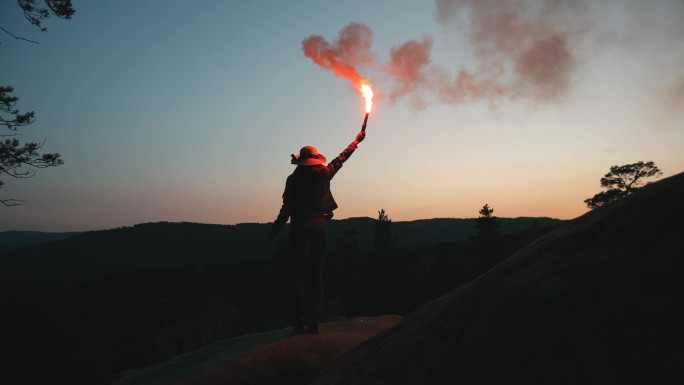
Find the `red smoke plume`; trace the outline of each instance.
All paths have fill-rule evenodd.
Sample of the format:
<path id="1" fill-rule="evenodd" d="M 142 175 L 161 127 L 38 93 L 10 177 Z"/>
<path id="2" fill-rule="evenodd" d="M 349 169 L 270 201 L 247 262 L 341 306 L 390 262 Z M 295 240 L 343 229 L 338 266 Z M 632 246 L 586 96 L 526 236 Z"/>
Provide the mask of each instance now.
<path id="1" fill-rule="evenodd" d="M 364 65 L 372 65 L 375 60 L 374 55 L 370 51 L 372 44 L 372 33 L 371 28 L 363 24 L 355 23 L 351 23 L 340 31 L 338 39 L 333 43 L 329 43 L 322 37 L 317 35 L 313 35 L 309 37 L 302 42 L 302 47 L 306 56 L 310 58 L 317 64 L 322 67 L 330 70 L 337 76 L 345 78 L 351 81 L 353 85 L 357 88 L 363 83 L 367 83 L 367 79 L 359 74 L 356 67 Z"/>
<path id="2" fill-rule="evenodd" d="M 358 67 L 368 67 L 388 75 L 389 83 L 380 85 L 377 91 L 382 91 L 392 102 L 408 96 L 415 107 L 422 108 L 431 100 L 452 104 L 468 101 L 487 100 L 494 104 L 503 99 L 523 99 L 546 102 L 558 99 L 569 89 L 575 61 L 571 47 L 573 35 L 565 20 L 570 10 L 561 8 L 565 3 L 549 0 L 541 3 L 528 0 L 436 0 L 438 22 L 448 27 L 466 27 L 476 65 L 471 71 L 463 68 L 449 70 L 432 62 L 430 54 L 434 39 L 426 35 L 422 40 L 411 40 L 391 49 L 388 63 L 379 64 L 372 52 L 372 30 L 364 24 L 352 23 L 341 30 L 338 39 L 330 44 L 321 36 L 313 35 L 301 42 L 305 55 L 321 66 L 332 71 L 338 76 L 349 79 L 356 87 L 367 79 L 359 74 Z M 463 22 L 466 15 L 467 23 Z"/>
<path id="3" fill-rule="evenodd" d="M 561 16 L 576 13 L 578 1 L 571 5 L 573 9 L 561 9 L 561 3 L 552 1 L 534 2 L 527 0 L 436 0 L 438 21 L 444 25 L 459 24 L 459 16 L 467 14 L 470 40 L 478 66 L 474 71 L 461 70 L 448 88 L 442 90 L 442 95 L 449 101 L 483 98 L 495 101 L 499 98 L 523 98 L 540 101 L 552 101 L 563 95 L 569 87 L 575 62 L 569 43 L 573 37 L 570 29 Z"/>
<path id="4" fill-rule="evenodd" d="M 429 86 L 430 82 L 430 74 L 428 71 L 431 61 L 430 56 L 430 51 L 432 47 L 433 41 L 431 37 L 427 36 L 421 41 L 411 40 L 397 47 L 393 47 L 390 52 L 390 61 L 385 70 L 393 77 L 396 83 L 393 89 L 390 93 L 390 100 L 395 101 L 406 94 L 418 91 L 422 86 Z"/>

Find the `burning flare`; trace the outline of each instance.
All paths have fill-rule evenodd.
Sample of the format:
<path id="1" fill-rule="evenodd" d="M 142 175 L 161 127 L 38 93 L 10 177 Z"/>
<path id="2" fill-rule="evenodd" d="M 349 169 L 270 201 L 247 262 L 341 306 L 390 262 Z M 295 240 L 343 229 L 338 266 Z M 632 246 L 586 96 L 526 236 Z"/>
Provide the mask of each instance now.
<path id="1" fill-rule="evenodd" d="M 361 91 L 365 99 L 366 107 L 366 113 L 370 113 L 372 105 L 373 92 L 370 86 L 369 85 L 365 83 L 361 85 Z"/>
<path id="2" fill-rule="evenodd" d="M 362 126 L 362 131 L 365 132 L 369 115 L 372 105 L 372 101 L 373 93 L 371 87 L 366 83 L 361 83 L 360 89 L 366 102 L 366 111 L 364 120 Z"/>

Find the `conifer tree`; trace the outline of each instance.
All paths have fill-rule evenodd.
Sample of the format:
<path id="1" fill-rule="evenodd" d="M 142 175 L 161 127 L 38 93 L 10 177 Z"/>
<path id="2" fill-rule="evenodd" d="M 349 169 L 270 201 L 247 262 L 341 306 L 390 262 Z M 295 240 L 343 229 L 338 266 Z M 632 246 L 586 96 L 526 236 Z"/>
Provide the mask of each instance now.
<path id="1" fill-rule="evenodd" d="M 392 235 L 391 225 L 391 221 L 383 208 L 378 213 L 378 218 L 375 222 L 374 229 L 374 237 L 373 244 L 374 248 L 379 249 L 388 249 L 392 247 L 397 241 L 397 237 Z"/>
<path id="2" fill-rule="evenodd" d="M 0 176 L 5 175 L 14 178 L 28 178 L 33 177 L 37 169 L 57 166 L 63 164 L 63 161 L 58 153 L 41 153 L 44 142 L 23 142 L 19 140 L 19 128 L 32 124 L 35 120 L 35 112 L 31 111 L 23 113 L 15 106 L 19 98 L 12 95 L 13 87 L 0 85 L 0 124 L 4 130 L 0 132 Z M 18 5 L 24 13 L 24 17 L 33 25 L 39 28 L 42 33 L 48 29 L 41 23 L 52 14 L 62 19 L 70 19 L 75 12 L 70 0 L 17 0 Z M 23 200 L 10 198 L 0 199 L 0 203 L 6 206 L 17 206 L 23 204 Z M 38 43 L 36 41 L 17 36 L 0 25 L 0 30 L 12 38 L 32 43 Z M 0 189 L 5 182 L 0 180 Z"/>
<path id="3" fill-rule="evenodd" d="M 659 177 L 663 173 L 653 161 L 644 162 L 640 161 L 636 163 L 619 166 L 612 166 L 607 174 L 600 181 L 602 187 L 606 190 L 596 194 L 591 198 L 584 200 L 584 202 L 590 209 L 594 209 L 627 196 L 640 188 L 644 185 L 649 183 L 646 179 Z"/>
<path id="4" fill-rule="evenodd" d="M 470 238 L 472 239 L 482 241 L 491 241 L 497 239 L 500 235 L 500 226 L 498 218 L 492 215 L 495 210 L 486 203 L 479 212 L 480 216 L 478 218 L 475 226 L 477 231 L 475 235 Z"/>

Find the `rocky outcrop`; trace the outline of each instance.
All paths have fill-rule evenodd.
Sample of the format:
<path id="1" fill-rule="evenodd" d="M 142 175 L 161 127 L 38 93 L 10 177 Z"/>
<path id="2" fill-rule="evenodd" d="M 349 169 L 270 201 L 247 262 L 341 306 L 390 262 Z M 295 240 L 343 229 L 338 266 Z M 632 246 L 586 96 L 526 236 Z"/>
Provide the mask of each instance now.
<path id="1" fill-rule="evenodd" d="M 262 385 L 273 384 L 306 384 L 323 368 L 347 351 L 400 321 L 402 317 L 389 315 L 377 317 L 360 317 L 338 320 L 320 324 L 320 334 L 301 334 L 293 335 L 290 328 L 243 336 L 218 342 L 196 351 L 175 358 L 155 367 L 124 373 L 114 380 L 111 385 L 165 385 L 169 384 L 188 385 L 228 384 L 237 385 L 258 384 Z"/>
<path id="2" fill-rule="evenodd" d="M 678 174 L 645 187 L 619 202 L 590 212 L 560 227 L 526 247 L 474 281 L 416 310 L 395 326 L 362 344 L 328 366 L 312 383 L 317 385 L 390 384 L 617 384 L 680 383 L 684 382 L 684 345 L 681 337 L 684 258 L 684 174 Z"/>

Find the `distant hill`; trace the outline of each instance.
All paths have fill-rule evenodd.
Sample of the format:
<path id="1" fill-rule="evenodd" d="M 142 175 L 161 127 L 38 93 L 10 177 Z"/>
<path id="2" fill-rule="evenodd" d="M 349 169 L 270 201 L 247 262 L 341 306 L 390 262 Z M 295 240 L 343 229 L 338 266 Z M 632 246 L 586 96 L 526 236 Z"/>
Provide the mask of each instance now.
<path id="1" fill-rule="evenodd" d="M 393 222 L 392 227 L 393 233 L 398 236 L 397 247 L 413 246 L 418 245 L 428 246 L 441 243 L 466 240 L 471 235 L 475 233 L 476 218 L 461 219 L 455 218 L 437 218 L 402 222 Z M 544 217 L 518 217 L 516 218 L 498 218 L 501 226 L 501 230 L 502 234 L 510 234 L 525 230 L 533 226 L 546 227 L 560 225 L 566 221 Z"/>
<path id="2" fill-rule="evenodd" d="M 398 237 L 395 247 L 430 246 L 445 243 L 463 241 L 475 232 L 476 218 L 435 218 L 409 221 L 392 222 L 391 226 L 393 235 Z M 329 242 L 333 243 L 347 231 L 356 229 L 362 247 L 367 248 L 371 247 L 374 234 L 375 219 L 367 217 L 358 217 L 340 220 L 331 220 L 329 227 Z M 542 217 L 518 217 L 516 218 L 498 218 L 502 234 L 509 234 L 525 230 L 531 226 L 550 227 L 556 226 L 565 222 L 564 220 Z M 283 231 L 281 238 L 288 233 Z"/>
<path id="3" fill-rule="evenodd" d="M 29 231 L 5 231 L 0 233 L 0 251 L 8 250 L 14 248 L 61 240 L 71 237 L 79 233 L 77 232 L 51 232 Z"/>
<path id="4" fill-rule="evenodd" d="M 158 222 L 105 230 L 84 232 L 66 239 L 7 250 L 0 252 L 0 276 L 5 282 L 27 284 L 51 282 L 79 282 L 116 273 L 153 267 L 168 268 L 190 265 L 218 264 L 269 257 L 273 253 L 265 242 L 265 225 L 254 224 L 222 225 Z"/>
<path id="5" fill-rule="evenodd" d="M 105 230 L 71 233 L 1 232 L 3 242 L 8 245 L 28 245 L 0 250 L 0 278 L 13 283 L 70 282 L 81 281 L 119 272 L 152 267 L 168 268 L 191 265 L 227 264 L 242 261 L 273 257 L 278 248 L 286 247 L 288 228 L 284 229 L 273 247 L 264 242 L 271 224 L 248 223 L 232 225 L 222 225 L 180 222 L 157 222 Z M 464 240 L 474 233 L 475 219 L 444 218 L 391 223 L 393 234 L 399 238 L 396 247 L 427 246 Z M 331 220 L 329 227 L 329 242 L 333 246 L 337 240 L 353 229 L 362 248 L 369 248 L 372 243 L 375 220 L 371 218 L 352 218 L 340 220 Z M 555 226 L 565 222 L 559 219 L 522 217 L 518 218 L 499 218 L 503 235 L 520 231 L 534 225 Z"/>
<path id="6" fill-rule="evenodd" d="M 291 290 L 291 263 L 287 257 L 287 227 L 271 247 L 265 241 L 270 224 L 213 225 L 209 224 L 159 222 L 78 234 L 66 239 L 7 250 L 0 252 L 0 298 L 4 316 L 0 318 L 0 329 L 13 331 L 2 343 L 13 356 L 5 364 L 29 383 L 67 382 L 74 385 L 101 384 L 104 378 L 127 369 L 147 367 L 222 339 L 286 327 L 289 318 Z M 330 222 L 330 246 L 325 265 L 325 296 L 322 316 L 369 317 L 385 314 L 404 315 L 421 305 L 473 279 L 524 245 L 556 227 L 562 221 L 530 218 L 501 219 L 503 231 L 525 230 L 503 235 L 491 243 L 463 239 L 473 232 L 474 219 L 439 219 L 392 223 L 392 228 L 401 241 L 395 248 L 371 248 L 375 220 L 370 218 L 352 218 Z M 24 358 L 35 356 L 36 346 L 40 346 L 40 356 L 31 361 Z"/>

